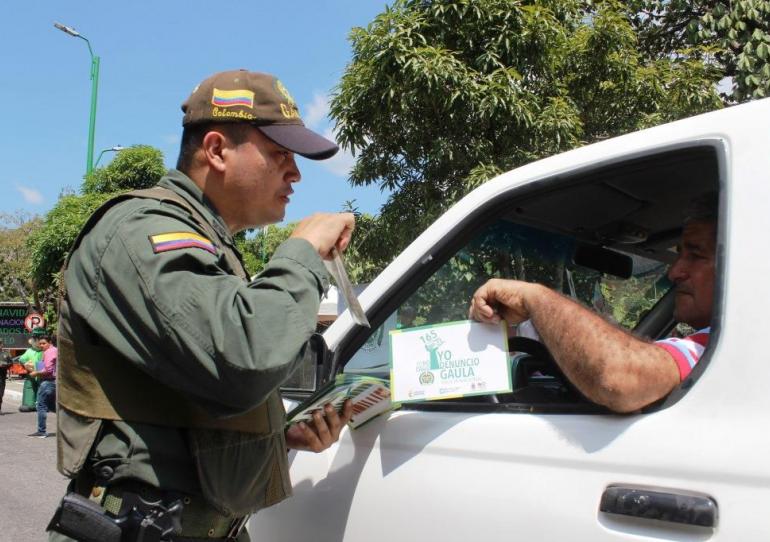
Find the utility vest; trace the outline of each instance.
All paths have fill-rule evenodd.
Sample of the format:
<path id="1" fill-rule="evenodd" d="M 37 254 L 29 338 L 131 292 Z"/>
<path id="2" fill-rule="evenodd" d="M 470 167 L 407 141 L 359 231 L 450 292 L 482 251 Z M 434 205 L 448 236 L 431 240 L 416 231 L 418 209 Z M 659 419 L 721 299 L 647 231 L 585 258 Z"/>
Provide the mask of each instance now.
<path id="1" fill-rule="evenodd" d="M 57 402 L 76 423 L 60 423 L 57 434 L 57 467 L 63 475 L 73 478 L 82 470 L 97 439 L 104 419 L 136 422 L 185 430 L 196 465 L 202 492 L 208 503 L 225 515 L 241 516 L 279 502 L 291 494 L 284 433 L 285 413 L 279 393 L 275 390 L 262 404 L 243 414 L 222 419 L 212 417 L 185 396 L 152 378 L 129 362 L 110 346 L 101 342 L 82 319 L 72 315 L 65 284 L 60 296 L 60 313 L 58 334 Z M 72 255 L 84 236 L 112 206 L 130 198 L 146 198 L 172 203 L 184 209 L 221 252 L 234 272 L 245 281 L 249 279 L 238 256 L 203 216 L 183 197 L 164 187 L 154 187 L 121 195 L 106 202 L 88 220 L 70 250 Z M 62 277 L 69 264 L 69 256 L 62 271 Z"/>

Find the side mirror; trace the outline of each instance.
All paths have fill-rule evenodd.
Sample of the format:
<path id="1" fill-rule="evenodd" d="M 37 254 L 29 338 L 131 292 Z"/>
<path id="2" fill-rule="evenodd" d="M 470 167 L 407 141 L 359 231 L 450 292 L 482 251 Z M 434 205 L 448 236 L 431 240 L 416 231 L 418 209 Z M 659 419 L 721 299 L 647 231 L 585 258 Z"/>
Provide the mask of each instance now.
<path id="1" fill-rule="evenodd" d="M 604 273 L 627 279 L 632 276 L 633 266 L 633 261 L 630 256 L 608 249 L 599 246 L 578 244 L 573 255 L 573 263 L 578 265 Z"/>

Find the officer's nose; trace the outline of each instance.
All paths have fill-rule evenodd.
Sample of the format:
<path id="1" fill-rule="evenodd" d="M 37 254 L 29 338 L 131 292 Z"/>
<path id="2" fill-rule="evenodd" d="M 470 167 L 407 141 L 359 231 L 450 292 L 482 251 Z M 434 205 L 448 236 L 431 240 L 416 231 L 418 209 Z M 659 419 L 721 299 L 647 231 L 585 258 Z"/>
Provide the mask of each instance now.
<path id="1" fill-rule="evenodd" d="M 287 165 L 288 169 L 287 173 L 285 177 L 288 182 L 293 183 L 299 182 L 301 179 L 301 174 L 295 160 L 295 155 L 292 153 L 289 158 L 288 164 Z"/>

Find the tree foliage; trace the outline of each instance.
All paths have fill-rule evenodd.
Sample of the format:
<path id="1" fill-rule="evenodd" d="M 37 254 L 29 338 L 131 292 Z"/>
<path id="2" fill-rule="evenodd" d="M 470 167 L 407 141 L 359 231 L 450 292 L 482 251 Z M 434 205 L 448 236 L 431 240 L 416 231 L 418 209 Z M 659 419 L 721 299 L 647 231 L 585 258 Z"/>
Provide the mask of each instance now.
<path id="1" fill-rule="evenodd" d="M 354 201 L 347 201 L 341 211 L 354 213 L 356 217 L 356 228 L 350 244 L 343 255 L 347 272 L 352 283 L 357 284 L 370 282 L 389 262 L 387 255 L 382 249 L 382 243 L 375 235 L 378 231 L 378 217 L 360 213 L 354 205 Z M 236 244 L 242 255 L 248 272 L 253 275 L 261 271 L 266 263 L 271 259 L 278 246 L 290 237 L 297 224 L 290 223 L 284 226 L 270 225 L 257 232 L 255 236 L 248 238 L 242 237 L 236 240 Z"/>
<path id="2" fill-rule="evenodd" d="M 770 96 L 770 0 L 635 0 L 629 3 L 635 14 L 633 22 L 638 31 L 640 45 L 646 56 L 659 59 L 674 55 L 686 55 L 716 65 L 723 76 L 731 78 L 731 90 L 723 96 L 727 103 L 740 102 L 750 99 Z"/>
<path id="3" fill-rule="evenodd" d="M 148 188 L 155 185 L 166 171 L 163 161 L 163 156 L 161 151 L 153 147 L 145 145 L 137 145 L 119 152 L 116 156 L 106 167 L 95 169 L 85 177 L 82 187 L 82 193 L 86 194 L 123 192 L 130 190 Z"/>
<path id="4" fill-rule="evenodd" d="M 383 230 L 380 226 L 381 222 L 380 217 L 364 214 L 356 214 L 356 228 L 350 244 L 344 255 L 345 266 L 351 282 L 355 284 L 362 284 L 371 282 L 390 261 L 391 257 L 387 250 L 387 244 L 382 243 L 380 236 Z"/>
<path id="5" fill-rule="evenodd" d="M 458 320 L 466 317 L 469 300 L 477 289 L 490 278 L 506 278 L 539 283 L 566 295 L 604 315 L 627 329 L 633 329 L 639 322 L 644 313 L 654 305 L 671 285 L 664 276 L 664 265 L 639 258 L 639 268 L 632 278 L 622 279 L 574 262 L 575 242 L 566 236 L 550 233 L 500 219 L 483 230 L 447 261 L 409 297 L 405 304 L 415 311 L 417 325 Z"/>
<path id="6" fill-rule="evenodd" d="M 256 232 L 255 236 L 247 238 L 245 235 L 239 235 L 236 241 L 236 245 L 243 257 L 246 269 L 252 276 L 262 271 L 265 265 L 270 259 L 280 244 L 289 238 L 297 223 L 290 223 L 285 226 L 270 225 L 263 228 Z"/>
<path id="7" fill-rule="evenodd" d="M 60 199 L 51 211 L 46 215 L 42 227 L 31 236 L 29 243 L 32 250 L 31 275 L 36 284 L 58 287 L 58 280 L 60 271 L 70 247 L 87 219 L 101 205 L 114 194 L 93 193 L 81 196 L 66 196 Z"/>
<path id="8" fill-rule="evenodd" d="M 139 145 L 123 150 L 107 167 L 94 169 L 83 182 L 82 195 L 66 195 L 60 198 L 52 210 L 47 214 L 41 227 L 30 236 L 29 245 L 31 251 L 30 274 L 37 287 L 49 288 L 58 286 L 59 273 L 71 246 L 88 217 L 106 200 L 120 193 L 135 189 L 150 187 L 157 183 L 165 171 L 162 153 L 158 150 L 147 146 Z"/>
<path id="9" fill-rule="evenodd" d="M 29 271 L 29 265 L 31 258 L 31 251 L 27 243 L 30 236 L 41 227 L 42 221 L 40 217 L 21 212 L 14 213 L 0 213 L 0 300 L 7 301 L 22 301 L 37 308 L 48 299 L 47 292 L 37 290 L 31 278 Z"/>
<path id="10" fill-rule="evenodd" d="M 583 144 L 722 106 L 714 85 L 722 76 L 716 66 L 697 55 L 648 55 L 641 48 L 628 4 L 613 0 L 594 2 L 574 0 L 397 0 L 366 27 L 351 31 L 353 57 L 336 90 L 330 106 L 339 141 L 358 157 L 349 180 L 354 185 L 378 184 L 393 191 L 371 233 L 389 260 L 450 205 L 492 176 L 523 164 Z"/>

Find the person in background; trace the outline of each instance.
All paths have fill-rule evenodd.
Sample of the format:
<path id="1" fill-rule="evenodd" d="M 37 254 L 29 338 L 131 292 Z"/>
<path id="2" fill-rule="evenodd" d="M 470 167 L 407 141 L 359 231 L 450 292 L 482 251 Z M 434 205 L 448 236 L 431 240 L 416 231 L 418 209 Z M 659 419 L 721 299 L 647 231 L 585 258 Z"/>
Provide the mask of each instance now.
<path id="1" fill-rule="evenodd" d="M 36 377 L 40 379 L 40 385 L 38 390 L 37 405 L 37 431 L 27 436 L 42 438 L 48 437 L 47 428 L 47 415 L 49 411 L 56 411 L 56 372 L 58 356 L 58 349 L 52 344 L 50 336 L 44 335 L 39 338 L 38 345 L 43 354 L 43 366 L 41 370 L 35 370 L 30 373 L 30 377 Z"/>
<path id="2" fill-rule="evenodd" d="M 470 317 L 486 323 L 496 323 L 503 319 L 510 325 L 531 320 L 549 351 L 566 376 L 588 398 L 617 412 L 634 412 L 663 398 L 685 379 L 699 360 L 708 344 L 713 310 L 716 259 L 718 194 L 708 193 L 693 200 L 686 212 L 677 258 L 669 269 L 668 277 L 674 284 L 675 294 L 674 319 L 693 328 L 696 332 L 684 338 L 671 337 L 654 342 L 635 336 L 572 300 L 540 284 L 513 280 L 492 279 L 477 290 L 472 299 L 469 313 Z"/>
<path id="3" fill-rule="evenodd" d="M 11 359 L 7 352 L 3 348 L 3 342 L 0 338 L 0 415 L 2 415 L 2 401 L 6 385 L 6 381 L 8 369 L 12 363 Z"/>
<path id="4" fill-rule="evenodd" d="M 43 352 L 38 345 L 38 339 L 42 334 L 37 331 L 42 328 L 36 328 L 33 332 L 33 336 L 29 340 L 30 347 L 17 359 L 27 372 L 27 376 L 24 383 L 24 390 L 22 402 L 19 408 L 19 412 L 31 412 L 36 410 L 36 405 L 38 390 L 40 383 L 40 378 L 29 376 L 29 373 L 42 369 Z"/>

